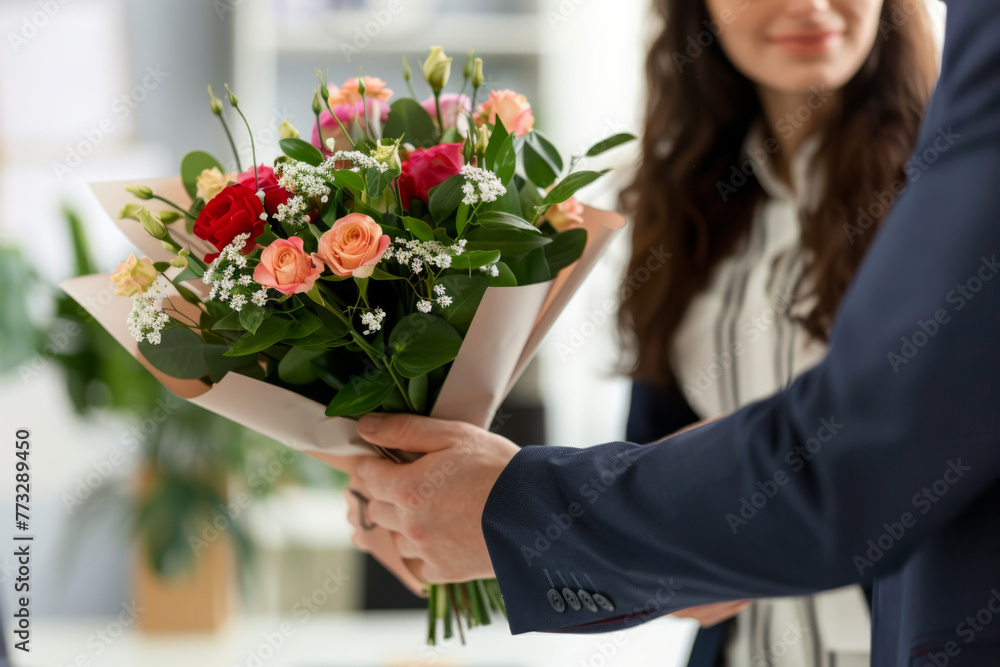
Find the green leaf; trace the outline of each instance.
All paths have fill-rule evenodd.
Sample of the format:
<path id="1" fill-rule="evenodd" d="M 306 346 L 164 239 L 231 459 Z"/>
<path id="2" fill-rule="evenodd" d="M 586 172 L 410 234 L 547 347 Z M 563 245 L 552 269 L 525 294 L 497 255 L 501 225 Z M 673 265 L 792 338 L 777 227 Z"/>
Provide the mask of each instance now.
<path id="1" fill-rule="evenodd" d="M 286 339 L 292 340 L 304 337 L 310 335 L 318 330 L 322 327 L 322 322 L 319 317 L 307 308 L 301 308 L 293 314 L 294 321 L 285 336 Z"/>
<path id="2" fill-rule="evenodd" d="M 340 338 L 348 334 L 349 330 L 348 324 L 335 314 L 324 308 L 317 310 L 316 314 L 322 323 L 322 331 L 329 333 L 333 338 Z"/>
<path id="3" fill-rule="evenodd" d="M 445 287 L 446 294 L 452 298 L 452 304 L 447 307 L 440 308 L 441 313 L 448 322 L 463 335 L 467 332 L 489 284 L 488 278 L 481 275 L 458 275 L 454 274 L 440 278 L 436 283 Z"/>
<path id="4" fill-rule="evenodd" d="M 501 148 L 508 136 L 508 131 L 504 126 L 498 114 L 496 122 L 490 136 L 488 145 L 484 157 L 485 168 L 492 169 Z"/>
<path id="5" fill-rule="evenodd" d="M 558 176 L 559 172 L 531 141 L 525 143 L 522 156 L 525 173 L 533 183 L 542 188 L 546 188 L 553 184 Z"/>
<path id="6" fill-rule="evenodd" d="M 456 329 L 442 318 L 431 314 L 413 313 L 401 319 L 393 329 L 388 342 L 392 353 L 392 364 L 403 377 L 412 378 L 440 367 L 455 359 L 462 342 L 462 337 Z"/>
<path id="7" fill-rule="evenodd" d="M 212 327 L 212 331 L 241 330 L 244 328 L 241 322 L 240 314 L 235 311 L 231 311 L 217 320 Z"/>
<path id="8" fill-rule="evenodd" d="M 156 271 L 162 273 L 168 270 L 172 266 L 168 263 L 170 262 L 163 261 L 159 262 L 154 262 L 153 267 Z"/>
<path id="9" fill-rule="evenodd" d="M 464 141 L 464 138 L 455 126 L 449 128 L 443 133 L 439 142 L 441 144 L 452 143 L 456 143 Z"/>
<path id="10" fill-rule="evenodd" d="M 470 210 L 470 206 L 464 203 L 460 203 L 456 215 L 456 231 L 458 236 L 460 237 L 466 226 L 469 220 L 468 215 Z"/>
<path id="11" fill-rule="evenodd" d="M 462 190 L 466 178 L 460 174 L 456 174 L 430 190 L 429 203 L 429 211 L 436 222 L 441 223 L 456 210 L 464 197 Z"/>
<path id="12" fill-rule="evenodd" d="M 530 221 L 536 218 L 537 214 L 536 206 L 541 205 L 542 197 L 536 185 L 529 181 L 525 181 L 519 192 L 520 208 L 522 216 Z"/>
<path id="13" fill-rule="evenodd" d="M 280 146 L 284 154 L 293 159 L 314 166 L 319 166 L 324 160 L 323 153 L 317 148 L 310 143 L 299 138 L 288 138 L 279 140 Z"/>
<path id="14" fill-rule="evenodd" d="M 517 261 L 512 263 L 509 268 L 515 276 L 519 285 L 525 285 L 541 283 L 550 280 L 552 276 L 545 254 L 545 248 L 539 248 L 526 254 Z"/>
<path id="15" fill-rule="evenodd" d="M 376 280 L 405 280 L 405 278 L 401 276 L 394 275 L 388 272 L 377 267 L 374 267 L 371 279 Z"/>
<path id="16" fill-rule="evenodd" d="M 384 402 L 396 387 L 390 374 L 385 370 L 372 371 L 356 376 L 338 392 L 328 405 L 325 414 L 329 417 L 365 414 L 374 410 Z"/>
<path id="17" fill-rule="evenodd" d="M 434 145 L 435 126 L 431 117 L 417 101 L 411 98 L 402 98 L 390 105 L 390 112 L 383 130 L 383 138 L 402 139 L 416 147 L 426 148 Z"/>
<path id="18" fill-rule="evenodd" d="M 517 286 L 517 279 L 507 264 L 501 261 L 496 264 L 499 275 L 495 277 L 491 276 L 489 278 L 489 285 L 492 287 L 500 287 Z"/>
<path id="19" fill-rule="evenodd" d="M 196 198 L 197 188 L 196 182 L 198 178 L 205 169 L 217 168 L 220 172 L 225 173 L 225 170 L 219 161 L 211 155 L 202 151 L 193 151 L 186 154 L 182 160 L 180 169 L 182 181 L 185 189 L 192 200 Z"/>
<path id="20" fill-rule="evenodd" d="M 333 175 L 335 184 L 343 188 L 349 189 L 357 193 L 365 192 L 365 182 L 361 175 L 357 172 L 352 171 L 348 169 L 336 170 Z"/>
<path id="21" fill-rule="evenodd" d="M 489 211 L 478 216 L 476 222 L 483 228 L 505 229 L 516 228 L 534 234 L 542 234 L 538 228 L 519 216 L 508 213 L 497 211 Z"/>
<path id="22" fill-rule="evenodd" d="M 480 251 L 468 251 L 452 259 L 451 269 L 463 270 L 476 269 L 499 261 L 501 257 L 501 252 L 497 250 L 490 251 L 482 250 Z"/>
<path id="23" fill-rule="evenodd" d="M 415 237 L 419 240 L 425 242 L 434 240 L 434 230 L 425 222 L 416 218 L 405 216 L 402 220 L 404 227 Z"/>
<path id="24" fill-rule="evenodd" d="M 563 160 L 558 150 L 546 136 L 537 130 L 533 130 L 528 136 L 527 139 L 539 153 L 545 157 L 557 173 L 561 173 L 563 169 Z"/>
<path id="25" fill-rule="evenodd" d="M 152 346 L 147 340 L 139 344 L 139 348 L 146 360 L 157 369 L 172 377 L 183 379 L 199 379 L 207 376 L 217 383 L 227 372 L 256 362 L 256 356 L 228 358 L 224 356 L 227 351 L 227 346 L 207 343 L 187 327 L 172 327 L 161 332 L 161 343 Z"/>
<path id="26" fill-rule="evenodd" d="M 542 202 L 542 206 L 548 206 L 560 203 L 570 198 L 576 191 L 598 179 L 608 171 L 606 170 L 600 172 L 590 171 L 581 171 L 570 174 L 551 190 L 544 198 Z"/>
<path id="27" fill-rule="evenodd" d="M 428 377 L 425 373 L 410 379 L 407 388 L 407 392 L 411 402 L 420 414 L 425 412 L 427 406 L 428 386 Z"/>
<path id="28" fill-rule="evenodd" d="M 514 147 L 514 135 L 508 135 L 506 139 L 501 146 L 496 159 L 496 163 L 493 170 L 496 174 L 502 183 L 506 183 L 513 177 L 516 166 L 516 153 Z"/>
<path id="29" fill-rule="evenodd" d="M 473 230 L 466 235 L 467 243 L 466 250 L 500 250 L 504 257 L 516 256 L 522 254 L 551 243 L 551 239 L 540 234 L 529 232 L 514 228 L 504 229 L 495 229 L 479 228 Z"/>
<path id="30" fill-rule="evenodd" d="M 251 354 L 262 351 L 284 339 L 292 324 L 291 320 L 286 317 L 274 315 L 263 321 L 254 334 L 247 332 L 226 352 L 226 356 L 232 357 Z"/>
<path id="31" fill-rule="evenodd" d="M 315 350 L 306 350 L 299 348 L 292 348 L 281 360 L 278 365 L 278 375 L 281 380 L 290 384 L 301 385 L 315 381 L 318 377 L 312 366 L 312 361 L 318 357 L 322 356 L 323 352 Z"/>
<path id="32" fill-rule="evenodd" d="M 239 312 L 239 320 L 242 327 L 251 333 L 255 333 L 260 325 L 263 321 L 267 312 L 265 309 L 254 304 L 246 304 Z"/>
<path id="33" fill-rule="evenodd" d="M 587 150 L 586 157 L 593 157 L 601 154 L 604 152 L 620 145 L 636 139 L 636 137 L 630 133 L 619 133 L 605 139 L 596 143 Z"/>
<path id="34" fill-rule="evenodd" d="M 582 228 L 575 228 L 556 234 L 552 239 L 552 243 L 544 247 L 543 250 L 551 272 L 554 275 L 580 258 L 585 248 L 587 240 L 587 231 Z"/>

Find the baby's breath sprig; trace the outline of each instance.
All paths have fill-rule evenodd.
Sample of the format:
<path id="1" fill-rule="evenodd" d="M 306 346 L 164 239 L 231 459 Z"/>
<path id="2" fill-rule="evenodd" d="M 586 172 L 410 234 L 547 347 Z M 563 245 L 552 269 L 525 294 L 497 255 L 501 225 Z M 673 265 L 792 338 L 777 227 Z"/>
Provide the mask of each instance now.
<path id="1" fill-rule="evenodd" d="M 254 282 L 251 269 L 248 265 L 248 258 L 242 254 L 250 235 L 245 233 L 237 236 L 232 241 L 208 267 L 203 277 L 205 284 L 211 287 L 209 298 L 218 300 L 228 304 L 233 310 L 239 312 L 248 303 L 261 307 L 267 303 L 269 289 Z"/>

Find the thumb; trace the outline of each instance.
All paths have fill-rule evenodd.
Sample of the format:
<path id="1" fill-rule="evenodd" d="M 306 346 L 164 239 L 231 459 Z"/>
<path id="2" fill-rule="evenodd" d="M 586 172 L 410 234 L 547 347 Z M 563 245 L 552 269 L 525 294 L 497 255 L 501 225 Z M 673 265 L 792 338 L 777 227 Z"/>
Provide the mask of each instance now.
<path id="1" fill-rule="evenodd" d="M 441 451 L 462 443 L 467 439 L 464 423 L 407 414 L 372 413 L 362 417 L 358 423 L 358 432 L 361 437 L 370 443 L 389 448 L 414 452 L 427 453 Z"/>

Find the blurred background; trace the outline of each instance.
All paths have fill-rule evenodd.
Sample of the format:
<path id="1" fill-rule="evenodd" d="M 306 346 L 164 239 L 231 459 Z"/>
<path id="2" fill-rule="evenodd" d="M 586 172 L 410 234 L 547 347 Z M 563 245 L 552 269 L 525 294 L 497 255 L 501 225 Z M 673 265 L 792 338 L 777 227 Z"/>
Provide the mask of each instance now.
<path id="1" fill-rule="evenodd" d="M 32 432 L 32 653 L 14 656 L 14 665 L 172 665 L 185 660 L 197 665 L 545 665 L 676 664 L 689 648 L 691 625 L 665 618 L 624 634 L 581 637 L 534 635 L 511 638 L 503 620 L 469 634 L 466 648 L 451 639 L 434 648 L 423 646 L 423 601 L 406 592 L 374 562 L 353 551 L 342 493 L 344 480 L 321 464 L 185 404 L 168 394 L 54 286 L 71 275 L 111 271 L 132 249 L 92 196 L 87 183 L 175 175 L 183 154 L 195 148 L 230 157 L 228 144 L 209 108 L 206 85 L 220 93 L 229 82 L 249 120 L 260 162 L 277 155 L 278 126 L 286 117 L 306 135 L 312 123 L 311 104 L 317 66 L 334 85 L 359 72 L 383 78 L 398 95 L 406 95 L 400 56 L 416 67 L 431 45 L 442 45 L 460 69 L 469 48 L 484 58 L 487 89 L 511 88 L 528 96 L 541 128 L 565 154 L 578 154 L 599 139 L 624 131 L 639 133 L 643 98 L 642 61 L 651 28 L 645 0 L 43 0 L 3 0 L 0 9 L 0 406 L 4 435 L 24 426 Z M 500 414 L 501 430 L 520 444 L 588 445 L 623 438 L 629 383 L 615 373 L 614 308 L 627 249 L 621 237 L 578 294 Z M 629 145 L 604 162 L 621 170 L 578 195 L 584 203 L 612 208 L 638 148 Z M 16 566 L 11 549 L 0 548 L 0 599 L 9 612 Z M 0 502 L 13 515 L 14 479 L 4 474 Z M 233 123 L 243 165 L 251 162 L 249 136 Z"/>

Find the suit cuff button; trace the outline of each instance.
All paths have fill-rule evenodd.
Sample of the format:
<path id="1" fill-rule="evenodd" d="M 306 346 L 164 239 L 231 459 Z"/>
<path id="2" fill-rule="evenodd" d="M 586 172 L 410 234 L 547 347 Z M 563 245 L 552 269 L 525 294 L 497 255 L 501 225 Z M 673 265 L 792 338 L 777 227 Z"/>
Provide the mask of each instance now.
<path id="1" fill-rule="evenodd" d="M 566 605 L 563 598 L 558 591 L 554 589 L 550 589 L 547 593 L 548 600 L 553 609 L 557 612 L 564 612 Z"/>
<path id="2" fill-rule="evenodd" d="M 602 609 L 609 612 L 614 611 L 615 607 L 611 600 L 602 594 L 598 593 L 593 593 L 591 596 L 596 604 Z"/>

